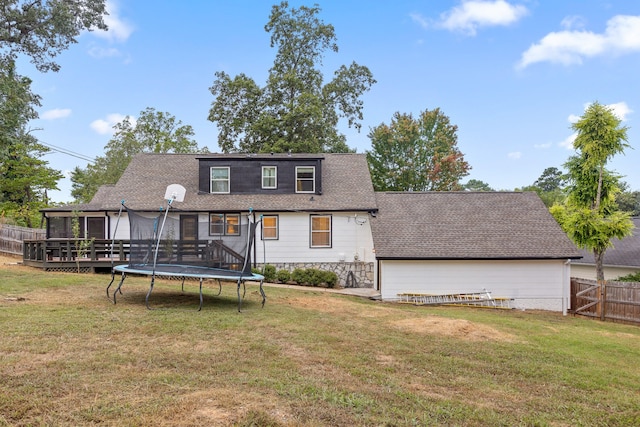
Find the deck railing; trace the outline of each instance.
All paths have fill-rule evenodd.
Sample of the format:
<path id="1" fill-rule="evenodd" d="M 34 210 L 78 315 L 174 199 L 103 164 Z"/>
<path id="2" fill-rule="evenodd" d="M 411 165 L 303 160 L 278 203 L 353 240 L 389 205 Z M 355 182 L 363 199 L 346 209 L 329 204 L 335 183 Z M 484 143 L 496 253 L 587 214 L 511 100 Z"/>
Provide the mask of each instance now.
<path id="1" fill-rule="evenodd" d="M 33 266 L 52 267 L 62 267 L 67 264 L 74 264 L 78 262 L 85 264 L 92 264 L 92 267 L 109 266 L 112 261 L 118 265 L 131 261 L 132 249 L 131 242 L 127 240 L 118 240 L 94 239 L 81 244 L 74 239 L 43 239 L 41 240 L 25 240 L 23 246 L 23 260 L 25 264 Z M 181 264 L 200 265 L 219 268 L 236 269 L 241 269 L 244 261 L 243 256 L 217 241 L 201 240 L 174 240 L 160 242 L 158 262 L 168 262 Z M 140 249 L 143 245 L 149 253 L 148 261 L 151 261 L 156 242 L 150 242 L 146 245 L 138 241 L 137 245 L 133 248 L 134 258 L 140 258 Z"/>

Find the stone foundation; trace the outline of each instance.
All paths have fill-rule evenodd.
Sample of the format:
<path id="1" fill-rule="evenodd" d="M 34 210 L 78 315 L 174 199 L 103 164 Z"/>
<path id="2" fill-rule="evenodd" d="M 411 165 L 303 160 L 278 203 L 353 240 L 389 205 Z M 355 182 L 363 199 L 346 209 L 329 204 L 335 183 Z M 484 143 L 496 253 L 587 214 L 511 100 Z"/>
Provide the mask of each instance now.
<path id="1" fill-rule="evenodd" d="M 287 270 L 290 272 L 297 268 L 304 269 L 314 268 L 319 270 L 332 271 L 338 276 L 338 282 L 337 287 L 346 288 L 373 288 L 374 280 L 374 264 L 362 262 L 337 262 L 333 263 L 327 262 L 321 263 L 266 263 L 275 267 L 276 271 L 283 270 Z M 257 267 L 261 268 L 263 264 L 258 264 Z"/>

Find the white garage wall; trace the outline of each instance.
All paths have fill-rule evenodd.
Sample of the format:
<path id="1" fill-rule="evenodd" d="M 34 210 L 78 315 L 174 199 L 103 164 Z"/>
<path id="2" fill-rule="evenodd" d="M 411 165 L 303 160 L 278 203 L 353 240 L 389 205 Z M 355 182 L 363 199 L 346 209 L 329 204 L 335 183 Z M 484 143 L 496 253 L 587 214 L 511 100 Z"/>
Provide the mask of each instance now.
<path id="1" fill-rule="evenodd" d="M 596 271 L 594 265 L 588 265 L 571 263 L 571 277 L 575 277 L 585 279 L 596 280 Z M 634 267 L 605 266 L 604 266 L 604 272 L 605 280 L 614 280 L 619 277 L 638 272 L 640 268 Z"/>
<path id="2" fill-rule="evenodd" d="M 399 293 L 413 292 L 417 293 L 438 294 L 468 293 L 481 292 L 485 289 L 494 297 L 502 297 L 513 298 L 516 308 L 531 309 L 542 309 L 566 312 L 569 295 L 569 266 L 564 260 L 504 261 L 434 261 L 382 260 L 379 266 L 380 288 L 382 299 L 391 300 L 397 299 Z"/>

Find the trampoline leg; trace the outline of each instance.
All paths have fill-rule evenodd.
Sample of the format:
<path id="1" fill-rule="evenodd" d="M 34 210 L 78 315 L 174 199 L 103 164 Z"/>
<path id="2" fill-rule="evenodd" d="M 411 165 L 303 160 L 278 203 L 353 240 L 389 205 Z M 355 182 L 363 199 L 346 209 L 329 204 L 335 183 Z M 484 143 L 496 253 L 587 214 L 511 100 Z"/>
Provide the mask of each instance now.
<path id="1" fill-rule="evenodd" d="M 241 283 L 243 283 L 241 279 L 239 279 L 237 285 L 238 306 L 238 312 L 241 312 L 241 307 L 242 299 L 240 295 L 240 289 Z"/>
<path id="2" fill-rule="evenodd" d="M 109 295 L 109 288 L 110 288 L 112 283 L 116 276 L 115 277 L 115 273 L 112 269 L 111 271 L 111 280 L 107 286 L 107 298 L 111 298 L 111 295 Z"/>
<path id="3" fill-rule="evenodd" d="M 184 294 L 184 287 L 185 277 L 183 276 L 182 278 L 181 289 Z"/>
<path id="4" fill-rule="evenodd" d="M 202 292 L 203 278 L 200 278 L 200 303 L 198 311 L 201 311 L 203 303 L 203 294 Z"/>
<path id="5" fill-rule="evenodd" d="M 126 273 L 122 272 L 121 280 L 120 281 L 118 285 L 113 294 L 113 303 L 116 304 L 116 297 L 117 295 L 119 291 L 122 296 L 122 293 L 121 288 L 126 277 Z"/>
<path id="6" fill-rule="evenodd" d="M 155 277 L 153 276 L 152 276 L 149 290 L 145 298 L 145 301 L 147 309 L 151 309 L 149 305 L 149 296 L 151 295 L 154 285 L 154 281 Z"/>
<path id="7" fill-rule="evenodd" d="M 221 285 L 221 279 L 217 279 L 219 287 L 219 291 L 217 295 L 219 296 L 221 293 L 222 288 Z"/>
<path id="8" fill-rule="evenodd" d="M 261 280 L 260 283 L 259 289 L 262 296 L 262 307 L 263 309 L 266 301 L 266 295 L 263 288 L 263 280 Z"/>

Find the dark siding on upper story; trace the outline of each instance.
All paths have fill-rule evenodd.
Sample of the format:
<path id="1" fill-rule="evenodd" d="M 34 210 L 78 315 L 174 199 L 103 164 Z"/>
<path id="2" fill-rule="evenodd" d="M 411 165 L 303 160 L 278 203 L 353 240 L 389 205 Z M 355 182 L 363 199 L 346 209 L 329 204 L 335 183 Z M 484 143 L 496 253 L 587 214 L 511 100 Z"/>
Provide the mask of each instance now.
<path id="1" fill-rule="evenodd" d="M 315 194 L 322 195 L 322 157 L 307 158 L 293 157 L 289 158 L 261 156 L 257 157 L 205 158 L 199 158 L 199 193 L 210 193 L 210 167 L 229 167 L 230 175 L 230 194 L 294 194 L 296 189 L 296 166 L 315 166 Z M 262 166 L 277 166 L 277 189 L 262 189 Z"/>

